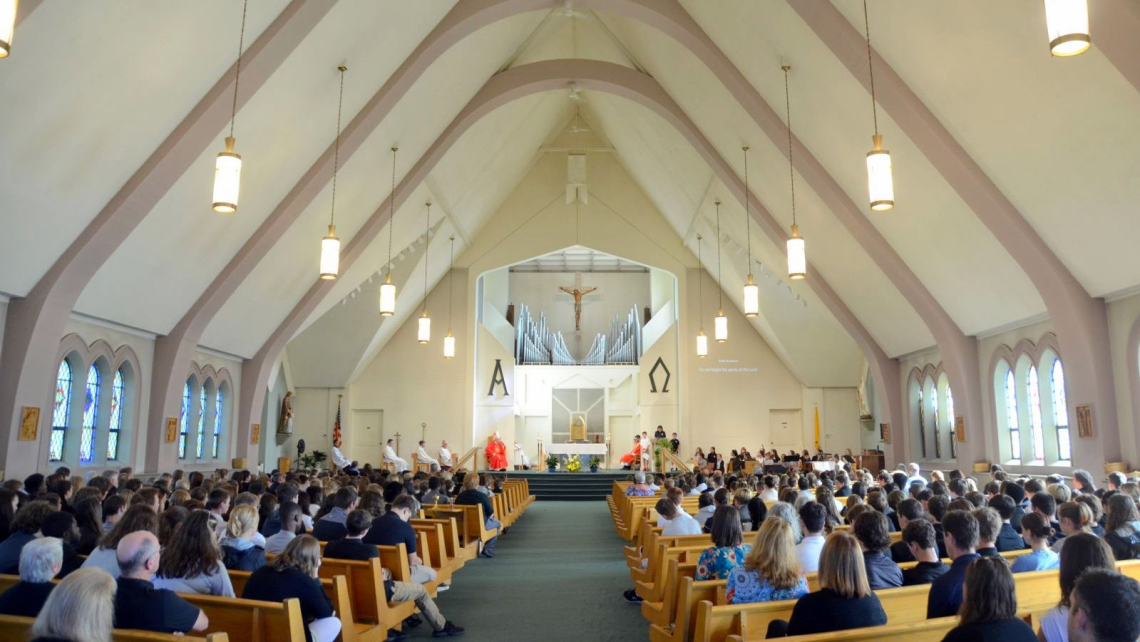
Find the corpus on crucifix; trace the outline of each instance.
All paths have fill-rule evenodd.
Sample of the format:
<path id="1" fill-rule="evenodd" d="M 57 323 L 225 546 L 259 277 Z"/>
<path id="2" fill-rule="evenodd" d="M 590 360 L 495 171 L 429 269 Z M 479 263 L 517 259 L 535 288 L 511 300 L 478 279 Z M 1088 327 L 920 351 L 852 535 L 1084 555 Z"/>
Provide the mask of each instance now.
<path id="1" fill-rule="evenodd" d="M 562 287 L 558 289 L 574 297 L 575 327 L 575 331 L 580 331 L 580 319 L 582 307 L 582 298 L 586 295 L 596 290 L 596 287 L 583 287 L 581 283 L 581 273 L 575 273 L 575 284 L 574 288 Z"/>

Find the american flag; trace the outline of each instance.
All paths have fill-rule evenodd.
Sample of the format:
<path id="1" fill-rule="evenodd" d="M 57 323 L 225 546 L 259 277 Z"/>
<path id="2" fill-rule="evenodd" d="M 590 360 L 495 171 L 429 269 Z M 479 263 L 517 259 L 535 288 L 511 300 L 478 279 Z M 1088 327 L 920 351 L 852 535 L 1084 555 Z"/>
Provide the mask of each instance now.
<path id="1" fill-rule="evenodd" d="M 333 439 L 334 443 L 341 440 L 341 402 L 338 397 L 338 406 L 333 429 Z"/>

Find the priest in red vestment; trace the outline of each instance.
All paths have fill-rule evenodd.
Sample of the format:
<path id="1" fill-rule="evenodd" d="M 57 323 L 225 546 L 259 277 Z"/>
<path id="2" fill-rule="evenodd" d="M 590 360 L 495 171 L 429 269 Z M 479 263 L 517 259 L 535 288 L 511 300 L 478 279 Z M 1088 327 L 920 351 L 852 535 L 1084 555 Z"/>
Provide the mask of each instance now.
<path id="1" fill-rule="evenodd" d="M 631 469 L 634 463 L 640 459 L 640 438 L 637 436 L 634 437 L 634 446 L 633 450 L 620 458 L 620 462 L 623 469 Z"/>
<path id="2" fill-rule="evenodd" d="M 501 439 L 499 433 L 496 431 L 489 441 L 486 447 L 485 452 L 489 470 L 502 471 L 507 469 L 508 467 L 505 443 Z"/>

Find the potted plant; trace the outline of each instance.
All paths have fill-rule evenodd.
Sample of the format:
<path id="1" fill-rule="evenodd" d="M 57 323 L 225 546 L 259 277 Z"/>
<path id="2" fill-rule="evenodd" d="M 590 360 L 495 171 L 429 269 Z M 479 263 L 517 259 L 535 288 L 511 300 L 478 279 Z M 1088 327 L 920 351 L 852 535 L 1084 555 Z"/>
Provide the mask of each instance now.
<path id="1" fill-rule="evenodd" d="M 550 473 L 554 473 L 558 465 L 559 461 L 558 456 L 551 454 L 546 457 L 545 462 Z"/>
<path id="2" fill-rule="evenodd" d="M 591 473 L 597 473 L 600 462 L 600 458 L 596 456 L 591 456 L 589 460 L 589 468 Z"/>
<path id="3" fill-rule="evenodd" d="M 577 454 L 571 456 L 567 462 L 566 467 L 567 472 L 576 473 L 580 471 L 581 467 L 581 463 Z"/>

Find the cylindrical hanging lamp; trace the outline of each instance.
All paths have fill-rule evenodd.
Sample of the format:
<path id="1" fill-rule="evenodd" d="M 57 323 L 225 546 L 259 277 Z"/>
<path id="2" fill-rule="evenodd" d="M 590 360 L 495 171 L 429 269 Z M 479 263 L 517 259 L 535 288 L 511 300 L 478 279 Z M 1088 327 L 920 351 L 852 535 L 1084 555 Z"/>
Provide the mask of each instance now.
<path id="1" fill-rule="evenodd" d="M 239 199 L 242 157 L 234 151 L 235 143 L 234 130 L 244 39 L 244 33 L 248 0 L 243 1 L 243 11 L 237 60 L 235 67 L 235 82 L 229 135 L 225 139 L 225 150 L 217 155 L 213 188 L 213 211 L 230 214 L 237 211 Z M 1 5 L 10 0 L 0 0 Z M 11 0 L 13 7 L 13 19 L 15 1 Z M 1 42 L 0 49 L 4 49 Z"/>
<path id="2" fill-rule="evenodd" d="M 702 237 L 699 233 L 697 236 L 698 244 L 698 279 L 699 293 L 698 298 L 699 324 L 699 332 L 697 336 L 697 355 L 700 359 L 708 356 L 708 339 L 703 330 L 703 276 L 704 272 L 702 256 Z"/>
<path id="3" fill-rule="evenodd" d="M 702 327 L 698 333 L 696 347 L 697 351 L 697 355 L 700 359 L 708 356 L 708 338 L 705 334 Z"/>
<path id="4" fill-rule="evenodd" d="M 448 319 L 449 323 L 447 333 L 444 339 L 444 359 L 452 359 L 455 355 L 455 337 L 453 336 L 451 324 L 452 320 L 452 315 L 453 281 L 454 249 L 455 235 L 453 234 L 449 237 L 450 243 L 449 265 L 448 278 L 449 291 L 448 304 Z"/>
<path id="5" fill-rule="evenodd" d="M 394 145 L 391 149 L 393 156 L 391 172 L 391 189 L 389 197 L 390 209 L 390 215 L 388 223 L 389 231 L 388 256 L 386 267 L 386 282 L 380 286 L 379 295 L 379 314 L 383 317 L 390 317 L 394 315 L 396 307 L 396 298 L 397 290 L 391 279 L 392 251 L 392 240 L 394 224 L 394 203 L 396 198 L 395 187 L 395 175 L 396 155 L 398 151 L 398 147 Z"/>
<path id="6" fill-rule="evenodd" d="M 13 39 L 16 16 L 18 8 L 18 0 L 0 0 L 0 58 L 5 58 L 10 54 L 11 44 Z"/>
<path id="7" fill-rule="evenodd" d="M 320 265 L 320 278 L 324 280 L 336 280 L 339 273 L 340 241 L 335 234 L 335 201 L 339 163 L 339 141 L 343 99 L 344 75 L 347 69 L 346 65 L 340 65 L 338 69 L 340 73 L 340 86 L 338 103 L 337 124 L 334 148 L 334 168 L 331 195 L 331 209 L 328 235 L 321 240 Z"/>
<path id="8" fill-rule="evenodd" d="M 417 340 L 421 344 L 426 344 L 430 342 L 431 328 L 431 319 L 427 316 L 427 312 L 425 309 L 422 315 L 418 320 Z"/>
<path id="9" fill-rule="evenodd" d="M 868 152 L 866 158 L 870 207 L 871 211 L 884 211 L 892 209 L 894 205 L 893 172 L 890 152 L 882 147 L 882 135 L 878 132 L 877 121 L 877 104 L 875 96 L 871 42 L 869 32 L 869 23 L 866 0 L 864 0 L 864 11 L 869 71 L 869 76 L 874 126 L 873 149 Z"/>
<path id="10" fill-rule="evenodd" d="M 431 329 L 431 320 L 428 314 L 426 303 L 428 292 L 428 280 L 429 260 L 430 238 L 430 213 L 431 201 L 425 203 L 426 208 L 424 246 L 424 284 L 423 307 L 422 315 L 418 321 L 418 326 L 417 339 L 420 344 L 425 344 L 430 341 Z"/>
<path id="11" fill-rule="evenodd" d="M 717 236 L 717 251 L 718 273 L 717 281 L 719 301 L 719 309 L 718 314 L 714 319 L 714 337 L 717 342 L 726 342 L 728 338 L 728 328 L 727 319 L 724 313 L 723 304 L 723 284 L 721 274 L 721 253 L 720 248 L 722 239 L 721 232 L 719 212 L 720 201 L 719 198 L 714 201 L 716 208 Z"/>
<path id="12" fill-rule="evenodd" d="M 806 251 L 804 239 L 798 236 L 798 225 L 793 224 L 792 228 L 792 237 L 787 240 L 787 249 L 789 278 L 795 280 L 804 279 L 806 276 Z"/>
<path id="13" fill-rule="evenodd" d="M 1053 56 L 1064 57 L 1079 55 L 1090 49 L 1089 20 L 1087 0 L 1044 0 L 1050 50 Z"/>
<path id="14" fill-rule="evenodd" d="M 758 315 L 759 309 L 759 292 L 758 287 L 754 282 L 752 272 L 750 224 L 750 196 L 748 166 L 748 156 L 749 146 L 745 145 L 741 148 L 744 153 L 745 195 L 744 193 L 746 222 L 747 256 L 748 263 L 747 270 L 747 281 L 743 288 L 743 312 L 745 317 L 754 317 Z"/>

